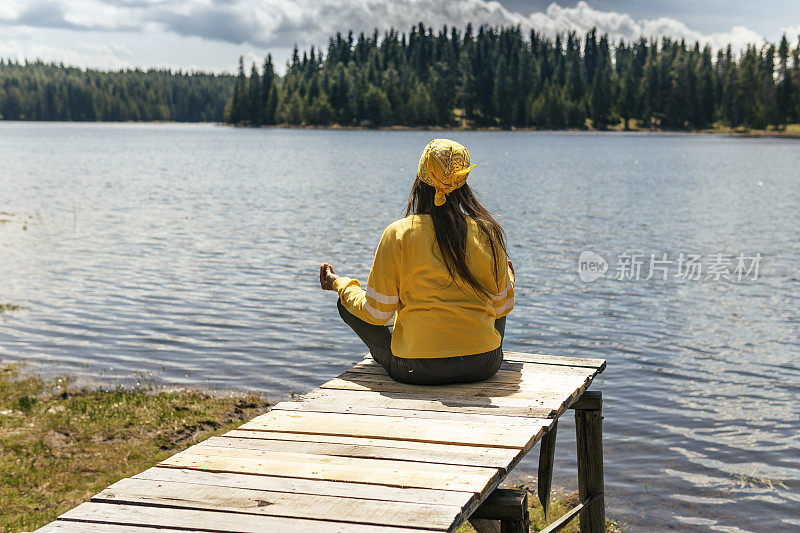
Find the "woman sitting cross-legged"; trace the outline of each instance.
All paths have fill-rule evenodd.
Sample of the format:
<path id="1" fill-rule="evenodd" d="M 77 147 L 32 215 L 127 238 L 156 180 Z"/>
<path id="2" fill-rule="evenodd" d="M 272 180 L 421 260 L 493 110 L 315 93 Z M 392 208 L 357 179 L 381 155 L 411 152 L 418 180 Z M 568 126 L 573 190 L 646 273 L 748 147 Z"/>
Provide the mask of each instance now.
<path id="1" fill-rule="evenodd" d="M 337 275 L 329 263 L 320 266 L 320 282 L 323 289 L 337 291 L 339 314 L 368 347 L 373 358 L 397 381 L 422 385 L 436 385 L 479 381 L 491 378 L 500 367 L 503 358 L 502 347 L 506 316 L 514 306 L 514 268 L 507 257 L 504 232 L 492 215 L 479 203 L 466 181 L 471 166 L 467 149 L 459 143 L 445 139 L 435 139 L 427 145 L 420 159 L 418 172 L 406 209 L 406 217 L 389 225 L 382 235 L 366 285 L 362 288 L 357 280 Z M 396 313 L 393 329 L 386 325 Z"/>

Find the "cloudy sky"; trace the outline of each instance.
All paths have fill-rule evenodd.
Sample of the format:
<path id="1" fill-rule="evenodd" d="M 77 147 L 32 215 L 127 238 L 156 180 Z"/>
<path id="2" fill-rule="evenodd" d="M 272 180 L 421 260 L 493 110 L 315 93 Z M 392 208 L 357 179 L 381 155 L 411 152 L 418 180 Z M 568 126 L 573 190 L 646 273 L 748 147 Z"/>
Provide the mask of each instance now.
<path id="1" fill-rule="evenodd" d="M 232 71 L 239 55 L 258 61 L 268 49 L 280 64 L 284 64 L 295 42 L 301 49 L 313 44 L 324 47 L 330 34 L 351 29 L 357 32 L 393 26 L 405 30 L 420 20 L 437 29 L 444 24 L 462 27 L 467 23 L 516 24 L 548 34 L 572 30 L 582 33 L 594 26 L 616 39 L 669 35 L 721 46 L 730 41 L 739 47 L 749 42 L 775 41 L 786 31 L 795 40 L 800 32 L 800 0 L 591 0 L 585 1 L 563 0 L 460 0 L 445 2 L 438 0 L 0 0 L 0 58 L 56 60 L 75 65 L 108 68 L 132 66 Z"/>

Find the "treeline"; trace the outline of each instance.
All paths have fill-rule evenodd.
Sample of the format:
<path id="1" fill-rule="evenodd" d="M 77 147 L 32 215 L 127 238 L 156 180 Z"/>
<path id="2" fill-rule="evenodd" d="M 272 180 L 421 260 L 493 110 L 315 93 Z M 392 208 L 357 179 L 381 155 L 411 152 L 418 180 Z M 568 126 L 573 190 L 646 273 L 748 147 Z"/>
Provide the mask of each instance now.
<path id="1" fill-rule="evenodd" d="M 230 75 L 174 72 L 168 70 L 127 70 L 112 72 L 78 68 L 40 62 L 19 63 L 0 59 L 0 119 L 58 121 L 62 120 L 83 121 L 223 121 L 225 105 L 231 94 L 235 77 Z"/>
<path id="2" fill-rule="evenodd" d="M 467 26 L 464 32 L 446 27 L 436 33 L 421 23 L 406 35 L 392 29 L 379 38 L 379 33 L 331 37 L 325 53 L 312 47 L 301 56 L 296 47 L 283 77 L 277 77 L 270 55 L 259 70 L 254 63 L 248 74 L 241 58 L 233 94 L 226 108 L 226 121 L 238 124 L 308 124 L 499 127 L 582 128 L 590 124 L 600 129 L 619 124 L 670 129 L 699 129 L 718 123 L 733 127 L 762 128 L 800 121 L 800 45 L 792 47 L 784 35 L 779 44 L 734 51 L 730 46 L 713 54 L 711 48 L 666 38 L 659 41 L 645 39 L 615 44 L 594 29 L 582 37 L 573 32 L 550 39 L 532 30 L 527 36 L 517 27 L 499 28 Z"/>

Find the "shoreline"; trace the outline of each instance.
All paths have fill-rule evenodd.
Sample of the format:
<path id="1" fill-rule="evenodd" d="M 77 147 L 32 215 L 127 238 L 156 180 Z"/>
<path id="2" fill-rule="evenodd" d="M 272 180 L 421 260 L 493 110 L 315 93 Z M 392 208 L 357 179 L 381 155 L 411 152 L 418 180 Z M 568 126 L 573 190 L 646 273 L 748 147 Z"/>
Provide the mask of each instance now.
<path id="1" fill-rule="evenodd" d="M 531 127 L 512 127 L 507 129 L 495 126 L 488 127 L 430 126 L 407 126 L 403 125 L 381 126 L 344 125 L 337 124 L 323 125 L 293 125 L 289 124 L 257 125 L 232 124 L 215 121 L 204 122 L 170 121 L 70 121 L 0 120 L 0 124 L 44 124 L 97 125 L 114 124 L 137 125 L 210 125 L 235 128 L 254 129 L 316 130 L 329 131 L 419 131 L 492 132 L 514 132 L 614 134 L 667 135 L 718 135 L 731 137 L 800 139 L 800 124 L 788 124 L 782 129 L 755 129 L 722 127 L 722 126 L 696 130 L 682 129 L 641 128 L 633 127 L 626 130 L 620 125 L 605 129 L 585 128 L 567 128 L 551 129 Z"/>
<path id="2" fill-rule="evenodd" d="M 521 132 L 566 133 L 617 134 L 632 134 L 673 135 L 677 134 L 694 135 L 719 135 L 735 137 L 769 138 L 779 138 L 800 139 L 800 124 L 789 124 L 783 130 L 765 129 L 753 129 L 717 127 L 698 130 L 678 129 L 674 130 L 654 128 L 640 128 L 634 127 L 627 130 L 620 126 L 605 129 L 581 128 L 546 129 L 533 127 L 514 127 L 507 129 L 499 127 L 455 127 L 433 126 L 407 126 L 401 125 L 383 126 L 335 125 L 294 125 L 286 124 L 264 125 L 246 125 L 215 122 L 214 125 L 236 128 L 271 129 L 323 130 L 336 131 L 446 131 L 469 132 Z"/>
<path id="3" fill-rule="evenodd" d="M 32 531 L 48 523 L 61 514 L 85 501 L 118 480 L 141 472 L 175 453 L 210 437 L 220 435 L 267 411 L 271 405 L 264 397 L 252 394 L 239 396 L 215 397 L 198 390 L 157 391 L 145 384 L 141 387 L 96 389 L 74 387 L 69 377 L 45 378 L 21 370 L 22 365 L 4 362 L 0 363 L 0 450 L 0 509 L 0 531 Z"/>

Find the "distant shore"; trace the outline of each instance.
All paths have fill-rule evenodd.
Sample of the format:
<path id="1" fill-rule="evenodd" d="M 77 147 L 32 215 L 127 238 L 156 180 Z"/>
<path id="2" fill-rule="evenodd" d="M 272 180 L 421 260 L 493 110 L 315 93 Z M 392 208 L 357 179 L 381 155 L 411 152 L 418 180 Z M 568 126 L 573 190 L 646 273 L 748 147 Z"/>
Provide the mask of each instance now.
<path id="1" fill-rule="evenodd" d="M 451 131 L 468 132 L 472 131 L 489 132 L 513 131 L 520 132 L 558 132 L 581 133 L 618 133 L 673 134 L 705 134 L 724 135 L 737 137 L 780 138 L 800 139 L 800 124 L 789 124 L 781 129 L 768 129 L 734 128 L 719 126 L 699 130 L 647 128 L 633 127 L 626 130 L 622 125 L 602 129 L 588 128 L 576 128 L 546 129 L 531 127 L 526 128 L 474 127 L 446 126 L 411 126 L 395 125 L 389 126 L 343 125 L 338 124 L 324 125 L 305 124 L 301 125 L 283 124 L 254 126 L 237 124 L 230 124 L 216 121 L 204 122 L 169 121 L 46 121 L 4 120 L 0 119 L 0 123 L 78 124 L 176 124 L 180 125 L 205 124 L 238 128 L 269 129 L 294 129 L 344 131 Z"/>
<path id="2" fill-rule="evenodd" d="M 604 129 L 585 128 L 544 129 L 532 127 L 528 128 L 472 127 L 446 126 L 408 126 L 396 125 L 388 126 L 342 125 L 337 124 L 325 125 L 296 125 L 286 124 L 251 126 L 221 123 L 214 124 L 239 128 L 270 129 L 298 129 L 344 131 L 451 131 L 468 132 L 472 131 L 491 132 L 497 131 L 536 132 L 607 133 L 625 133 L 668 134 L 710 134 L 743 137 L 768 137 L 800 139 L 800 124 L 791 124 L 782 129 L 758 129 L 734 128 L 719 126 L 697 130 L 679 129 L 675 130 L 654 128 L 646 128 L 632 127 L 627 130 L 621 125 Z"/>

